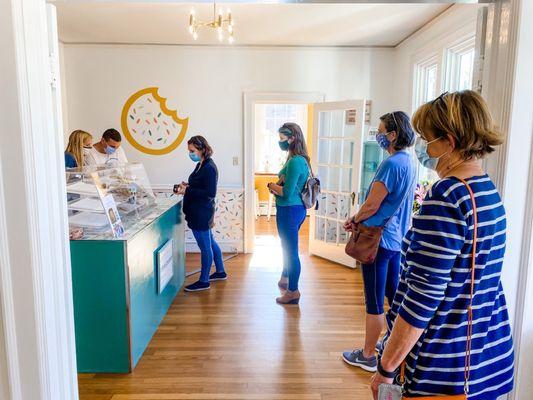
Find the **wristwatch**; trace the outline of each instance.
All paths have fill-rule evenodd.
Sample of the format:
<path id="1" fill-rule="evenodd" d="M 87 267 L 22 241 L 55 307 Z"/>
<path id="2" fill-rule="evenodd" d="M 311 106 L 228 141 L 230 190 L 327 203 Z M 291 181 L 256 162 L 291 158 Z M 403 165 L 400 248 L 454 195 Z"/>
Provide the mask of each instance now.
<path id="1" fill-rule="evenodd" d="M 393 379 L 395 378 L 396 374 L 396 372 L 395 371 L 391 372 L 385 370 L 382 366 L 381 362 L 381 358 L 379 358 L 378 361 L 377 369 L 379 374 L 386 378 Z"/>

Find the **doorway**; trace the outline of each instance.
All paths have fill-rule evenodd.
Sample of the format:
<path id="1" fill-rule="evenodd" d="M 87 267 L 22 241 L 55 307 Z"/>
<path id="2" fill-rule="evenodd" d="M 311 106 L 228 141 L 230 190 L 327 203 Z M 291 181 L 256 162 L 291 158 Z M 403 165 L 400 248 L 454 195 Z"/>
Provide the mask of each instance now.
<path id="1" fill-rule="evenodd" d="M 267 182 L 277 181 L 277 174 L 286 161 L 286 154 L 279 149 L 278 142 L 278 129 L 284 122 L 294 122 L 300 125 L 306 137 L 308 149 L 311 155 L 313 150 L 312 137 L 312 126 L 313 104 L 324 101 L 324 95 L 316 93 L 245 93 L 244 98 L 245 111 L 244 116 L 245 123 L 244 138 L 245 147 L 244 168 L 245 196 L 245 230 L 244 234 L 245 240 L 244 247 L 246 253 L 267 253 L 280 250 L 275 219 L 275 199 L 266 188 Z M 299 239 L 306 247 L 309 238 L 307 234 Z M 308 232 L 308 217 L 302 228 L 302 232 Z"/>
<path id="2" fill-rule="evenodd" d="M 276 222 L 276 202 L 275 197 L 267 188 L 267 183 L 278 181 L 278 173 L 287 160 L 287 153 L 281 150 L 278 144 L 279 139 L 278 132 L 279 127 L 288 122 L 296 123 L 300 126 L 305 137 L 309 148 L 311 136 L 309 117 L 312 113 L 312 106 L 304 103 L 262 103 L 255 104 L 254 111 L 255 158 L 254 169 L 254 194 L 255 198 L 254 209 L 255 223 L 254 254 L 273 252 L 280 256 L 280 250 Z M 308 234 L 300 234 L 300 244 L 307 244 L 309 240 L 308 231 L 308 218 L 307 217 L 302 231 Z M 282 257 L 276 257 L 279 261 Z"/>

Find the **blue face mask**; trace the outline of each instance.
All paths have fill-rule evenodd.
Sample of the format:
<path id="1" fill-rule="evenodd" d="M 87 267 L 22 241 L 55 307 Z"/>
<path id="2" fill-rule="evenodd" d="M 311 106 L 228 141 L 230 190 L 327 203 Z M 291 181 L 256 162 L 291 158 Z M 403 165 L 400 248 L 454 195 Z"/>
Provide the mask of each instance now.
<path id="1" fill-rule="evenodd" d="M 287 139 L 283 141 L 279 141 L 279 146 L 282 151 L 288 151 L 290 146 L 290 145 Z"/>
<path id="2" fill-rule="evenodd" d="M 197 154 L 194 152 L 189 152 L 189 156 L 190 158 L 193 162 L 197 162 L 201 161 L 201 157 Z"/>
<path id="3" fill-rule="evenodd" d="M 116 152 L 116 148 L 112 147 L 108 145 L 107 144 L 105 150 L 106 154 L 111 155 L 115 153 Z"/>
<path id="4" fill-rule="evenodd" d="M 439 157 L 430 157 L 427 151 L 428 145 L 437 141 L 441 139 L 439 138 L 429 142 L 419 137 L 416 141 L 415 148 L 415 152 L 419 161 L 424 167 L 436 171 L 438 163 L 440 159 L 444 154 Z"/>
<path id="5" fill-rule="evenodd" d="M 378 132 L 376 136 L 376 140 L 381 148 L 384 150 L 388 150 L 391 144 L 391 142 L 387 137 L 390 132 L 388 133 L 384 133 Z"/>

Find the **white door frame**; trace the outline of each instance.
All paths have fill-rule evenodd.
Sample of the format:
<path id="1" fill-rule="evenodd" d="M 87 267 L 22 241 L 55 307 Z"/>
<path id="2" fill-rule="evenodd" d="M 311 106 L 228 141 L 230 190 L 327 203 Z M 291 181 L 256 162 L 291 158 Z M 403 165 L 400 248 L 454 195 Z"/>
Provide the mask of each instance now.
<path id="1" fill-rule="evenodd" d="M 57 41 L 53 31 L 47 28 L 47 12 L 55 19 L 55 8 L 40 0 L 8 0 L 0 2 L 0 45 L 3 51 L 0 61 L 0 85 L 3 89 L 0 95 L 2 130 L 0 137 L 0 271 L 0 398 L 14 400 L 74 400 L 78 398 L 73 310 L 65 185 L 62 126 L 60 116 L 59 74 L 55 88 L 52 87 L 53 70 L 58 71 L 58 56 L 49 54 L 49 40 Z"/>
<path id="2" fill-rule="evenodd" d="M 325 98 L 324 94 L 313 92 L 308 93 L 300 92 L 245 92 L 243 97 L 244 115 L 244 125 L 243 129 L 244 135 L 244 168 L 243 172 L 244 190 L 244 252 L 249 253 L 253 252 L 254 246 L 255 227 L 254 206 L 254 192 L 255 186 L 254 182 L 255 164 L 255 104 L 310 104 L 323 102 Z"/>
<path id="3" fill-rule="evenodd" d="M 487 33 L 493 40 L 486 40 L 485 59 L 482 77 L 482 93 L 487 100 L 496 122 L 505 139 L 504 143 L 486 162 L 487 169 L 495 181 L 506 205 L 508 233 L 507 247 L 502 276 L 502 280 L 510 310 L 515 347 L 515 389 L 508 398 L 515 400 L 527 399 L 533 391 L 533 382 L 530 377 L 533 366 L 533 359 L 530 355 L 533 351 L 533 268 L 532 233 L 533 203 L 531 199 L 533 192 L 533 81 L 530 74 L 533 69 L 533 56 L 530 51 L 533 44 L 533 33 L 529 25 L 530 17 L 533 12 L 533 3 L 529 0 L 510 0 L 489 5 L 488 14 Z"/>

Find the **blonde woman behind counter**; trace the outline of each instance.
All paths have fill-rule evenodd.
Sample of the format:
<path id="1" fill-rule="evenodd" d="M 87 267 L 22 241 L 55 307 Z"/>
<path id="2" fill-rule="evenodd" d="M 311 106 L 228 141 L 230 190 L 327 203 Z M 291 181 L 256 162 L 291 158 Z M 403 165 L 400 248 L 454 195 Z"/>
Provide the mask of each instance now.
<path id="1" fill-rule="evenodd" d="M 75 130 L 70 134 L 68 144 L 64 154 L 65 158 L 65 168 L 73 168 L 80 167 L 86 165 L 86 159 L 85 154 L 88 150 L 92 149 L 92 142 L 93 138 L 91 134 L 82 130 Z"/>

